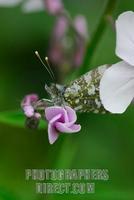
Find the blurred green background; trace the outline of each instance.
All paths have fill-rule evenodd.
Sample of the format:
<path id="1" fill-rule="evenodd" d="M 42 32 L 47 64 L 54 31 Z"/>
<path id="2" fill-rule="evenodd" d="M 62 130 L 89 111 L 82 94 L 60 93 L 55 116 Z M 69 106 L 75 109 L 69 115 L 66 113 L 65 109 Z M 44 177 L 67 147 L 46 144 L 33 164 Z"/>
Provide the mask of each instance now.
<path id="1" fill-rule="evenodd" d="M 33 131 L 23 128 L 23 121 L 18 113 L 11 121 L 10 116 L 10 111 L 20 109 L 20 102 L 25 94 L 33 92 L 38 93 L 41 97 L 45 97 L 44 84 L 50 81 L 48 74 L 40 68 L 40 64 L 34 55 L 34 51 L 37 50 L 43 55 L 47 54 L 48 47 L 50 40 L 52 29 L 55 21 L 55 17 L 43 12 L 32 13 L 26 14 L 22 12 L 19 6 L 12 8 L 0 8 L 0 112 L 1 110 L 0 119 L 0 200 L 38 200 L 47 199 L 54 200 L 65 199 L 106 200 L 134 200 L 134 124 L 133 120 L 134 112 L 133 106 L 130 107 L 124 115 L 105 115 L 83 114 L 79 116 L 79 121 L 82 125 L 82 129 L 80 133 L 75 135 L 62 135 L 56 143 L 51 146 L 48 142 L 47 130 L 39 130 Z M 25 169 L 29 168 L 98 168 L 108 168 L 110 179 L 108 182 L 98 181 L 96 184 L 96 190 L 95 194 L 81 195 L 37 195 L 35 192 L 35 182 L 32 181 L 28 182 L 25 181 Z M 64 0 L 65 7 L 68 9 L 72 17 L 78 14 L 84 14 L 88 21 L 90 34 L 94 33 L 104 10 L 107 0 Z M 118 59 L 115 55 L 115 34 L 110 25 L 108 24 L 100 40 L 92 58 L 91 67 L 95 67 L 107 63 L 115 63 Z M 130 0 L 117 0 L 116 6 L 113 14 L 114 20 L 121 13 L 128 10 L 134 10 L 134 1 Z M 58 73 L 57 69 L 54 69 L 55 73 Z"/>

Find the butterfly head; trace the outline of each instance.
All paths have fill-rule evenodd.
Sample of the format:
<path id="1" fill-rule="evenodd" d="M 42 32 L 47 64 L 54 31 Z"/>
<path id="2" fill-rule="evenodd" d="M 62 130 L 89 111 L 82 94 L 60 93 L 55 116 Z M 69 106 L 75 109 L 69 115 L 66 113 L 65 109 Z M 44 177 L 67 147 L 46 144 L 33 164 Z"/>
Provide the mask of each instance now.
<path id="1" fill-rule="evenodd" d="M 52 103 L 52 105 L 62 106 L 64 103 L 63 93 L 64 91 L 64 86 L 58 84 L 52 83 L 50 86 L 46 85 L 45 84 L 45 89 L 50 97 L 51 100 L 50 100 Z"/>
<path id="2" fill-rule="evenodd" d="M 63 86 L 56 84 L 55 77 L 50 65 L 48 59 L 48 57 L 45 57 L 45 59 L 46 65 L 40 56 L 38 52 L 39 51 L 35 51 L 35 54 L 45 68 L 49 74 L 53 82 L 54 81 L 54 83 L 52 83 L 49 87 L 46 83 L 45 88 L 45 89 L 49 95 L 50 96 L 50 100 L 48 99 L 44 99 L 44 101 L 45 107 L 50 106 L 56 106 L 54 105 L 60 106 L 65 105 L 64 99 L 63 96 L 64 90 L 64 86 Z"/>

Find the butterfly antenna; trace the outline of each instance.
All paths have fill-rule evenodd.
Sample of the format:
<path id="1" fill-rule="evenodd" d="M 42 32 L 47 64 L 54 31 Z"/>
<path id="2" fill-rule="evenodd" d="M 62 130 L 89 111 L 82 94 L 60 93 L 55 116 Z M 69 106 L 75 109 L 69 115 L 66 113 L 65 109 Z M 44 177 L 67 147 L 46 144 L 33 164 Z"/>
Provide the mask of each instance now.
<path id="1" fill-rule="evenodd" d="M 49 70 L 50 70 L 52 75 L 55 81 L 55 77 L 53 72 L 49 63 L 48 57 L 45 57 L 45 60 Z M 63 99 L 62 94 L 58 95 L 60 94 L 57 92 L 56 82 L 54 82 L 57 94 L 62 100 L 62 103 L 64 106 L 65 107 Z"/>
<path id="2" fill-rule="evenodd" d="M 53 72 L 49 63 L 48 57 L 45 57 L 45 60 L 47 64 L 48 68 L 50 71 L 52 75 L 54 80 L 55 80 L 55 77 Z"/>
<path id="3" fill-rule="evenodd" d="M 53 73 L 50 67 L 50 65 L 48 65 L 49 63 L 47 65 L 49 66 L 46 66 L 39 54 L 38 51 L 35 51 L 35 54 L 45 68 L 48 72 L 52 80 L 55 81 L 55 78 Z M 47 58 L 47 57 L 46 56 L 46 58 Z M 46 59 L 45 58 L 45 60 L 46 60 Z"/>

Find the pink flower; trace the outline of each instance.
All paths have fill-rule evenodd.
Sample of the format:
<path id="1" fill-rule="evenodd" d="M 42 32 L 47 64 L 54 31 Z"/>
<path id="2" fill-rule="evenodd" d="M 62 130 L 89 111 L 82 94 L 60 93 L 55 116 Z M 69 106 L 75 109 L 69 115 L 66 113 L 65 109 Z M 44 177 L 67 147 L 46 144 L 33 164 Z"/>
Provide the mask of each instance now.
<path id="1" fill-rule="evenodd" d="M 51 41 L 49 53 L 49 56 L 51 60 L 54 64 L 60 65 L 60 62 L 61 64 L 64 56 L 64 52 L 63 54 L 64 51 L 62 43 L 63 38 L 65 38 L 66 33 L 68 29 L 68 23 L 65 17 L 63 16 L 61 16 L 57 18 L 56 23 L 54 27 L 54 28 Z"/>
<path id="2" fill-rule="evenodd" d="M 49 57 L 51 61 L 52 62 L 56 65 L 60 65 L 61 61 L 62 63 L 63 57 L 63 51 L 61 46 L 58 42 L 54 41 L 53 45 L 51 45 L 49 52 Z"/>
<path id="3" fill-rule="evenodd" d="M 74 22 L 74 26 L 76 30 L 83 38 L 87 39 L 89 36 L 88 31 L 88 27 L 86 19 L 83 15 L 79 15 L 75 17 Z"/>
<path id="4" fill-rule="evenodd" d="M 54 27 L 53 33 L 53 37 L 56 37 L 56 39 L 60 40 L 62 36 L 63 37 L 64 36 L 68 28 L 68 23 L 67 19 L 63 16 L 61 16 L 57 18 L 56 23 Z"/>
<path id="5" fill-rule="evenodd" d="M 76 47 L 74 55 L 74 64 L 77 68 L 78 67 L 82 64 L 83 60 L 86 47 L 86 41 L 87 41 L 89 36 L 88 31 L 88 27 L 86 19 L 83 15 L 79 15 L 75 17 L 74 23 L 74 27 L 78 33 L 81 37 L 80 39 L 80 37 L 76 38 Z"/>
<path id="6" fill-rule="evenodd" d="M 48 121 L 49 122 L 48 127 L 48 135 L 50 144 L 52 144 L 58 139 L 59 135 L 60 132 L 71 133 L 75 133 L 79 131 L 80 131 L 81 127 L 79 124 L 75 124 L 77 117 L 75 111 L 71 108 L 67 106 L 65 108 L 63 107 L 58 106 L 55 106 L 51 107 L 47 107 L 45 110 L 45 114 L 46 118 Z"/>
<path id="7" fill-rule="evenodd" d="M 74 64 L 74 66 L 78 67 L 82 64 L 85 52 L 85 44 L 82 42 L 84 41 L 82 41 L 78 39 L 77 38 L 76 44 L 76 48 L 74 54 L 73 60 Z"/>
<path id="8" fill-rule="evenodd" d="M 46 9 L 49 13 L 54 15 L 59 13 L 62 12 L 63 8 L 63 4 L 62 4 L 61 0 L 44 0 L 45 4 L 45 7 Z"/>
<path id="9" fill-rule="evenodd" d="M 25 115 L 29 118 L 34 117 L 38 119 L 41 117 L 40 113 L 35 112 L 34 107 L 34 105 L 38 100 L 39 99 L 37 95 L 35 94 L 29 94 L 31 95 L 26 95 L 22 101 L 21 104 L 21 106 L 23 110 Z"/>

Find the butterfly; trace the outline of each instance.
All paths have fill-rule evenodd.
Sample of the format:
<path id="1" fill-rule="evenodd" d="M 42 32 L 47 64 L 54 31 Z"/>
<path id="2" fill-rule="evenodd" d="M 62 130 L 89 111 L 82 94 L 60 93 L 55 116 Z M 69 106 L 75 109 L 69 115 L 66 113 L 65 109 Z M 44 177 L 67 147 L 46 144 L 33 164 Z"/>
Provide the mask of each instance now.
<path id="1" fill-rule="evenodd" d="M 81 76 L 75 80 L 66 85 L 60 85 L 56 83 L 52 83 L 50 86 L 46 85 L 45 84 L 45 89 L 49 95 L 51 99 L 42 99 L 42 103 L 45 107 L 50 106 L 69 106 L 78 112 L 85 112 L 102 113 L 102 114 L 107 112 L 104 108 L 101 102 L 99 93 L 99 89 L 100 81 L 105 71 L 108 67 L 108 65 L 102 65 L 97 68 L 92 70 Z M 48 67 L 45 66 L 47 70 L 54 81 L 54 75 L 50 67 L 48 60 L 46 56 L 46 61 L 48 65 Z M 44 64 L 41 58 L 38 53 L 37 51 L 36 54 L 38 58 L 39 58 L 43 65 L 45 65 Z"/>

